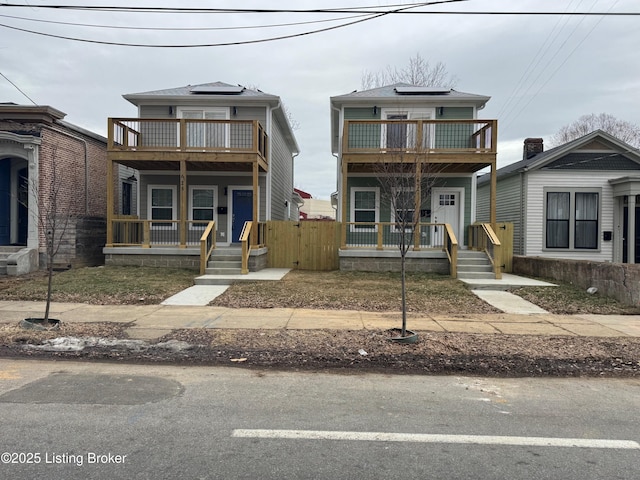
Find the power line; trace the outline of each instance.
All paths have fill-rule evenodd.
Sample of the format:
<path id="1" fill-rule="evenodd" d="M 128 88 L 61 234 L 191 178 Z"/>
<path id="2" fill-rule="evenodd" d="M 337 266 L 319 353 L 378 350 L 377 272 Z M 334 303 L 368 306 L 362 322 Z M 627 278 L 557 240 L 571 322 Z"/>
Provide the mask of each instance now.
<path id="1" fill-rule="evenodd" d="M 133 26 L 106 25 L 68 22 L 48 20 L 0 14 L 0 17 L 41 23 L 61 25 L 98 28 L 112 29 L 135 30 L 170 31 L 207 31 L 230 30 L 256 29 L 295 26 L 322 23 L 326 23 L 366 16 L 362 14 L 327 19 L 301 22 L 240 26 L 218 27 L 155 27 Z"/>
<path id="2" fill-rule="evenodd" d="M 6 80 L 14 87 L 23 95 L 36 106 L 37 106 L 37 103 L 34 101 L 22 90 L 13 82 L 1 72 L 0 71 L 0 76 L 1 76 Z"/>
<path id="3" fill-rule="evenodd" d="M 220 43 L 196 44 L 178 44 L 172 45 L 142 44 L 104 41 L 87 39 L 51 34 L 17 27 L 4 24 L 0 24 L 1 27 L 47 37 L 80 42 L 116 46 L 155 48 L 189 48 L 212 47 L 231 46 L 262 43 L 305 36 L 337 29 L 368 21 L 405 10 L 427 5 L 465 1 L 469 0 L 441 0 L 424 3 L 405 5 L 395 10 L 385 11 L 383 13 L 371 14 L 363 18 L 342 24 L 310 31 L 260 39 Z"/>
<path id="4" fill-rule="evenodd" d="M 566 12 L 554 11 L 423 11 L 409 11 L 408 9 L 431 5 L 464 2 L 469 0 L 442 0 L 423 3 L 392 5 L 382 6 L 391 8 L 404 7 L 393 11 L 379 10 L 380 7 L 348 7 L 328 9 L 249 9 L 174 7 L 133 7 L 99 6 L 49 5 L 35 5 L 30 8 L 47 9 L 95 11 L 112 12 L 149 13 L 227 13 L 231 14 L 244 13 L 258 13 L 263 14 L 268 13 L 319 14 L 348 13 L 371 14 L 435 15 L 518 15 L 541 16 L 558 16 L 566 15 Z M 640 16 L 640 12 L 587 12 L 573 12 L 568 15 L 574 16 Z M 23 5 L 0 3 L 0 7 L 27 8 Z"/>

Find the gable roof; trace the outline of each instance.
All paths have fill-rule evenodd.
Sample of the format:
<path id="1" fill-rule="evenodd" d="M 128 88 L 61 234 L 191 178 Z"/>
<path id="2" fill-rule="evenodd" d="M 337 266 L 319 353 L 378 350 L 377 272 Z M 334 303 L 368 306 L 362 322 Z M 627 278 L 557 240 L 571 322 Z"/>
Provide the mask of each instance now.
<path id="1" fill-rule="evenodd" d="M 524 172 L 541 169 L 568 170 L 597 170 L 601 171 L 620 170 L 640 170 L 640 151 L 632 146 L 601 130 L 596 130 L 584 136 L 535 155 L 530 158 L 521 160 L 501 168 L 497 170 L 496 175 L 497 179 L 506 178 L 510 176 Z M 581 152 L 581 148 L 598 144 L 602 146 L 602 152 L 585 149 Z M 490 178 L 489 173 L 478 178 L 478 186 L 489 182 Z"/>
<path id="2" fill-rule="evenodd" d="M 196 105 L 206 103 L 207 100 L 216 100 L 225 104 L 250 104 L 267 105 L 273 108 L 272 113 L 274 117 L 284 128 L 283 134 L 291 149 L 298 155 L 300 150 L 289 120 L 282 107 L 280 96 L 265 93 L 257 89 L 253 90 L 239 85 L 233 85 L 219 81 L 215 82 L 164 89 L 123 95 L 125 99 L 138 107 L 140 103 L 161 104 L 167 103 Z"/>
<path id="3" fill-rule="evenodd" d="M 165 99 L 181 99 L 197 97 L 201 99 L 206 98 L 227 98 L 231 97 L 244 101 L 248 98 L 256 100 L 263 100 L 273 102 L 280 101 L 278 96 L 265 93 L 259 90 L 253 90 L 240 86 L 217 81 L 209 83 L 194 85 L 189 85 L 159 90 L 128 94 L 123 95 L 124 98 L 137 106 L 140 100 L 148 100 L 161 97 Z"/>
<path id="4" fill-rule="evenodd" d="M 368 103 L 373 100 L 380 101 L 390 100 L 393 103 L 413 103 L 430 100 L 449 103 L 461 102 L 474 104 L 479 109 L 483 107 L 491 97 L 457 91 L 453 89 L 441 88 L 421 87 L 401 82 L 393 84 L 362 91 L 354 91 L 350 93 L 331 97 L 331 104 L 340 105 L 347 103 L 356 103 L 361 102 Z"/>

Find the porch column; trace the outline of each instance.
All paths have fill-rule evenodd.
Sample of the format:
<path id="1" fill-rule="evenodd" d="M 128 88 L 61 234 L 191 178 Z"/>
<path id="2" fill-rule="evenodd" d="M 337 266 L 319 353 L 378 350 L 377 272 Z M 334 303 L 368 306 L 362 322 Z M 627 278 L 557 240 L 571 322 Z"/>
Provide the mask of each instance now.
<path id="1" fill-rule="evenodd" d="M 627 218 L 628 222 L 627 235 L 627 260 L 629 264 L 635 263 L 635 240 L 636 228 L 635 221 L 636 199 L 636 195 L 628 195 L 628 201 Z"/>
<path id="2" fill-rule="evenodd" d="M 180 248 L 186 248 L 187 238 L 187 218 L 188 212 L 187 205 L 187 176 L 186 161 L 182 160 L 180 162 L 180 178 L 179 182 L 180 186 L 180 206 L 179 229 L 179 236 Z"/>
<path id="3" fill-rule="evenodd" d="M 342 194 L 341 203 L 341 220 L 342 224 L 341 231 L 341 248 L 346 248 L 347 232 L 347 196 L 348 192 L 347 190 L 348 186 L 347 181 L 348 165 L 342 158 L 342 169 L 341 196 Z"/>
<path id="4" fill-rule="evenodd" d="M 257 246 L 258 242 L 257 234 L 258 230 L 259 212 L 258 210 L 259 202 L 258 203 L 259 197 L 258 183 L 259 175 L 259 165 L 257 161 L 255 161 L 252 166 L 253 166 L 253 187 L 252 203 L 253 201 L 252 210 L 252 222 L 251 246 L 253 247 Z"/>
<path id="5" fill-rule="evenodd" d="M 114 205 L 114 186 L 113 173 L 114 169 L 112 160 L 108 159 L 107 162 L 107 184 L 106 201 L 107 205 L 106 243 L 105 247 L 113 247 L 113 227 Z"/>

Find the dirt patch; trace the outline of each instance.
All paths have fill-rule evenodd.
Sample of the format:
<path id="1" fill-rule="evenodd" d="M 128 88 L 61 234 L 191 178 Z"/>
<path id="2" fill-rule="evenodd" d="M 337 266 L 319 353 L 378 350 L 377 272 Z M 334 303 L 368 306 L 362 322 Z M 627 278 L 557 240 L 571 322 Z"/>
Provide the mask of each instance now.
<path id="1" fill-rule="evenodd" d="M 640 338 L 556 337 L 420 332 L 420 342 L 410 345 L 399 345 L 389 341 L 389 332 L 376 330 L 345 331 L 323 330 L 237 330 L 187 329 L 174 331 L 143 349 L 131 350 L 125 346 L 93 347 L 77 352 L 48 352 L 26 347 L 25 344 L 38 345 L 44 340 L 52 337 L 52 332 L 17 333 L 15 326 L 3 326 L 0 330 L 0 357 L 73 359 L 143 363 L 157 363 L 244 367 L 257 369 L 339 371 L 347 373 L 382 372 L 398 374 L 457 374 L 510 377 L 527 376 L 640 376 Z M 102 336 L 113 338 L 127 338 L 120 324 L 96 324 L 62 325 L 62 332 L 53 335 Z M 173 351 L 159 345 L 171 340 L 186 342 L 192 347 Z"/>

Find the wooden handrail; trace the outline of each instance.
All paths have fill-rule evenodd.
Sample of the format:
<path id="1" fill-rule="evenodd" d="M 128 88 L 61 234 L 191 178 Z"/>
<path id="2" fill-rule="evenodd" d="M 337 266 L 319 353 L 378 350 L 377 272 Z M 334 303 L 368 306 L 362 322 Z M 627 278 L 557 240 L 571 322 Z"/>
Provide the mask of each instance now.
<path id="1" fill-rule="evenodd" d="M 249 274 L 248 262 L 250 250 L 249 239 L 252 231 L 253 221 L 246 221 L 244 224 L 243 229 L 240 235 L 240 240 L 242 247 L 242 265 L 241 274 Z"/>
<path id="2" fill-rule="evenodd" d="M 216 240 L 215 221 L 208 222 L 208 224 L 200 239 L 200 274 L 204 275 L 206 270 L 206 266 L 210 258 L 212 253 L 216 246 Z"/>
<path id="3" fill-rule="evenodd" d="M 450 224 L 445 224 L 445 243 L 444 248 L 450 263 L 450 274 L 452 278 L 457 278 L 457 261 L 458 243 L 453 229 Z"/>

